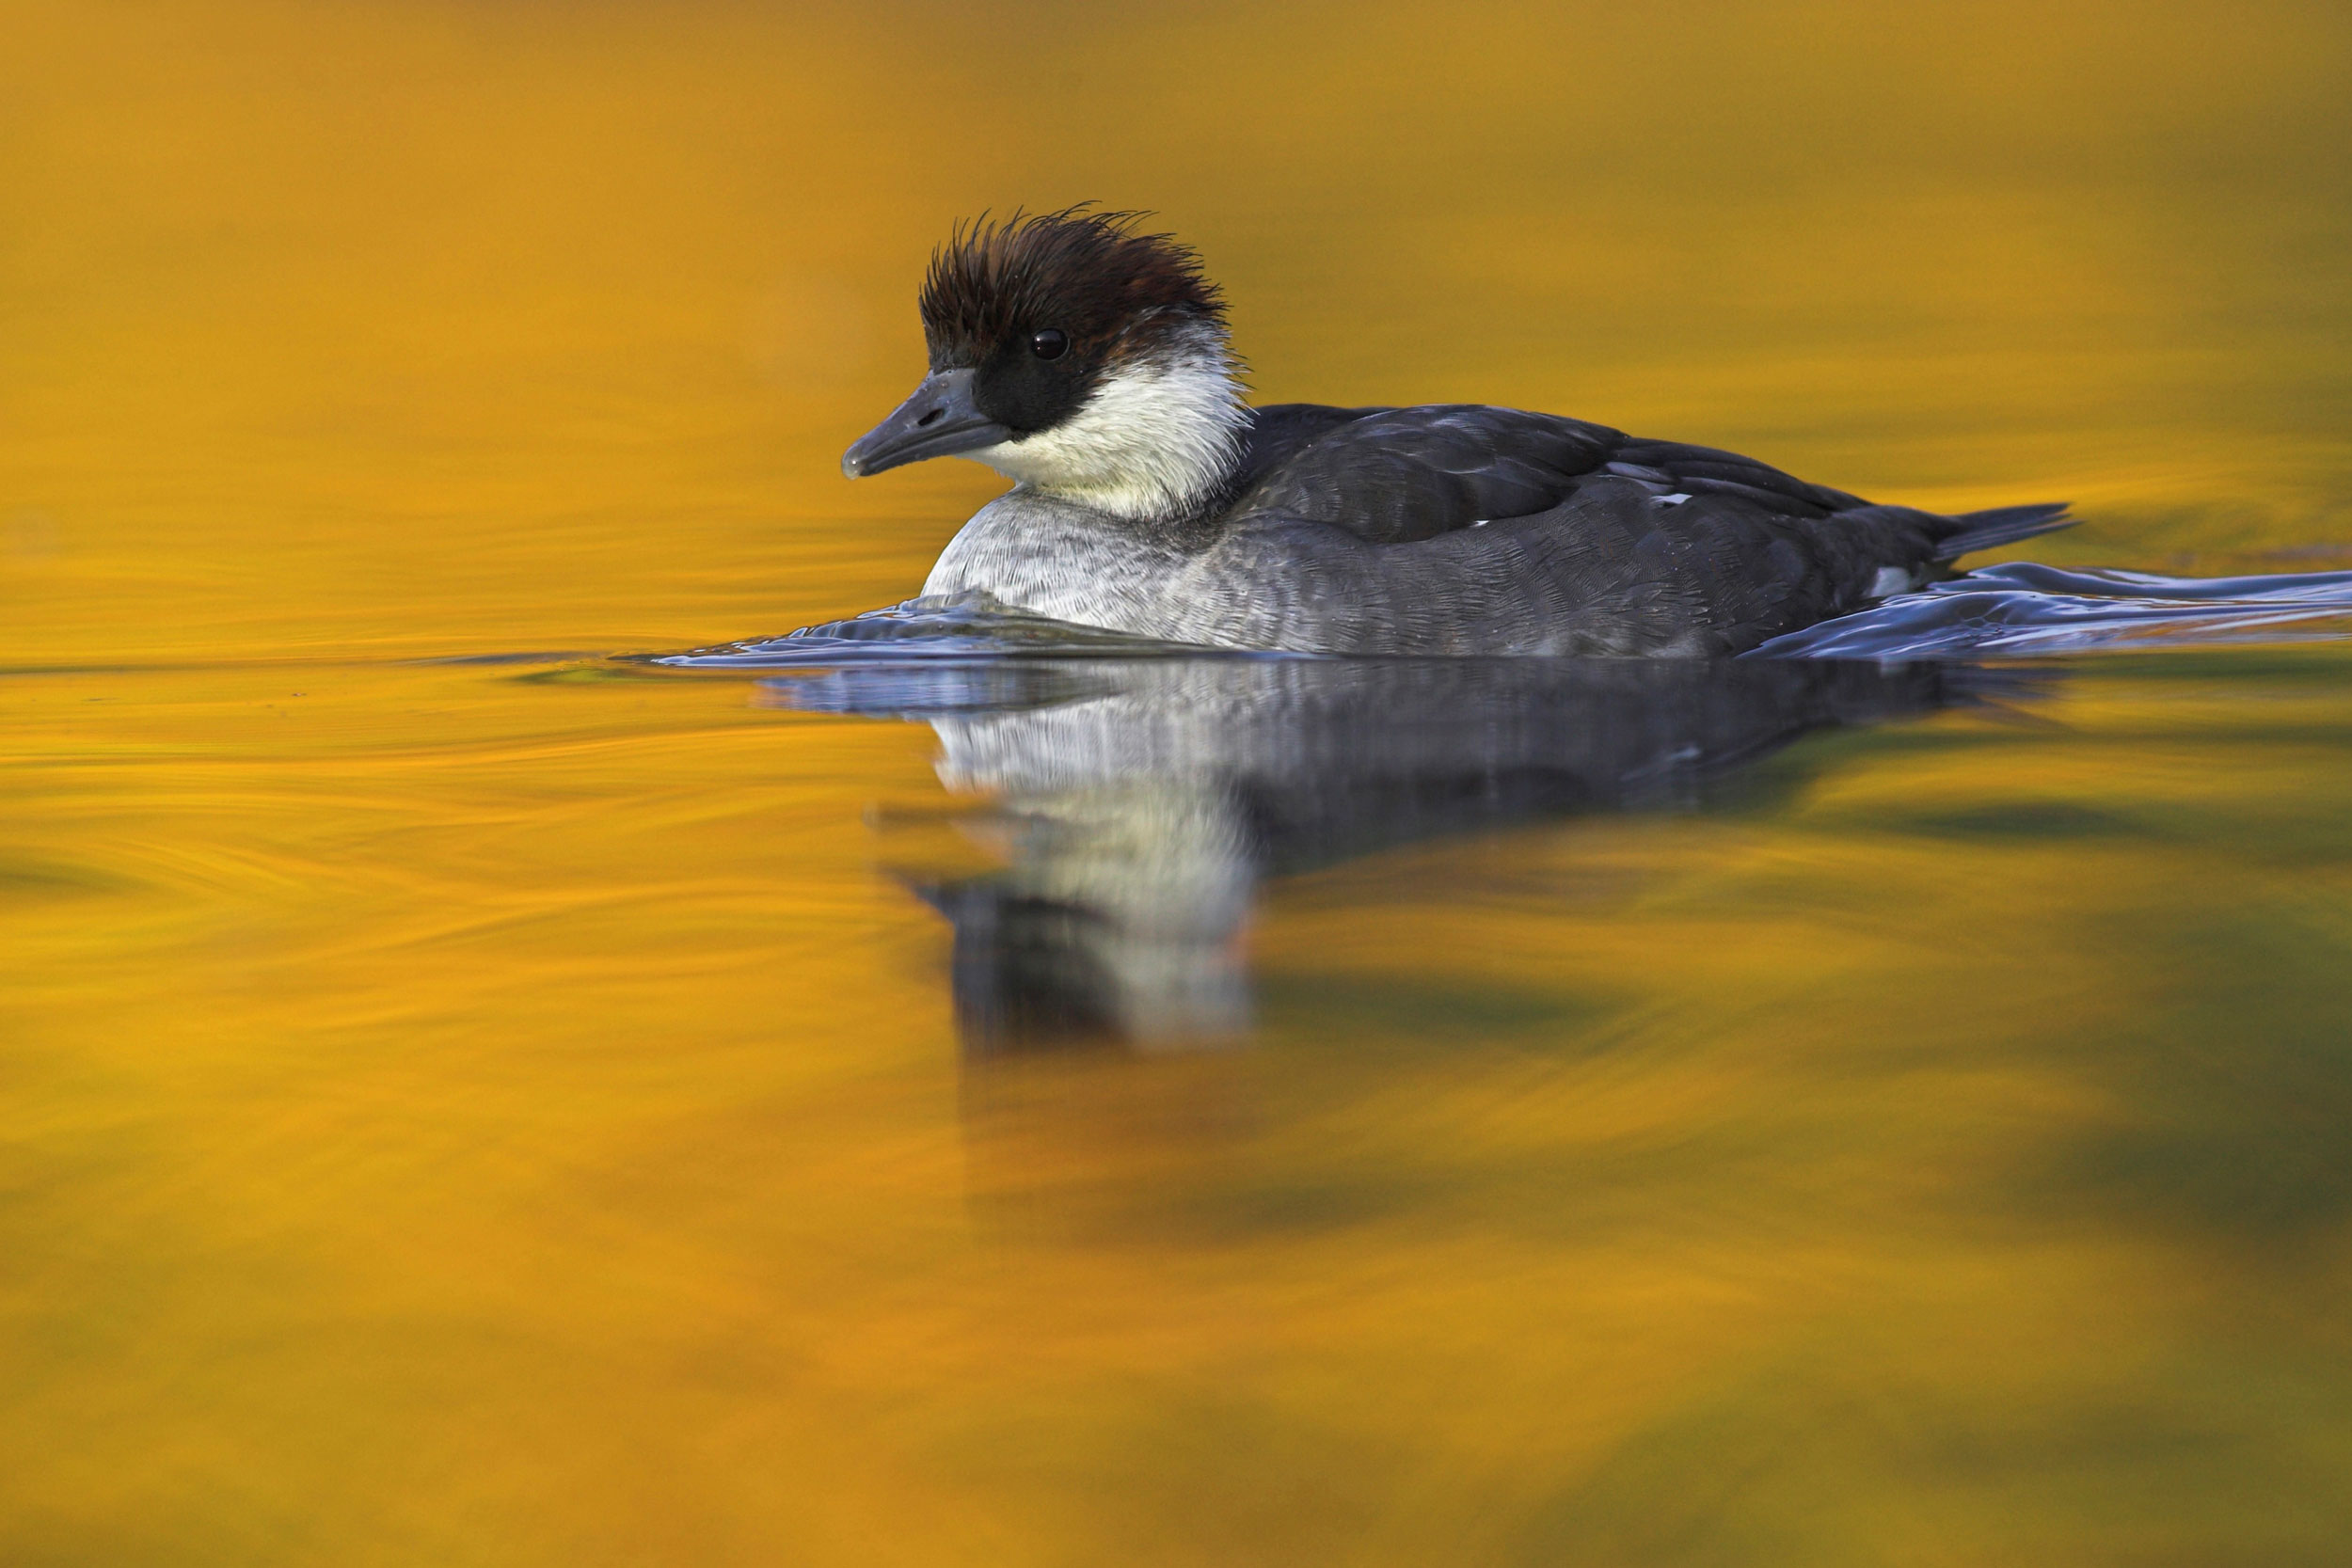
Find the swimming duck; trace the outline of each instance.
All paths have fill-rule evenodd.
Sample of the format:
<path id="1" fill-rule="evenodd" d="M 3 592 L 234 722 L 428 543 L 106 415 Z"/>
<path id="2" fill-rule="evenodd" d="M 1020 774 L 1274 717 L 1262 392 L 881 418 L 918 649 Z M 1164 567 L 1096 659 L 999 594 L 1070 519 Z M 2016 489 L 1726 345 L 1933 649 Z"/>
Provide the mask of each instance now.
<path id="1" fill-rule="evenodd" d="M 842 470 L 854 479 L 938 455 L 975 458 L 1016 482 L 952 537 L 923 585 L 924 597 L 989 602 L 1153 639 L 1229 648 L 1399 655 L 1724 656 L 1921 584 L 1960 556 L 2068 525 L 2063 502 L 1948 515 L 1867 501 L 1727 451 L 1650 438 L 1561 416 L 1485 405 L 1369 407 L 1246 404 L 1220 294 L 1191 248 L 1140 227 L 1145 214 L 1078 209 L 961 226 L 933 256 L 918 298 L 930 373 L 895 412 L 847 450 Z"/>

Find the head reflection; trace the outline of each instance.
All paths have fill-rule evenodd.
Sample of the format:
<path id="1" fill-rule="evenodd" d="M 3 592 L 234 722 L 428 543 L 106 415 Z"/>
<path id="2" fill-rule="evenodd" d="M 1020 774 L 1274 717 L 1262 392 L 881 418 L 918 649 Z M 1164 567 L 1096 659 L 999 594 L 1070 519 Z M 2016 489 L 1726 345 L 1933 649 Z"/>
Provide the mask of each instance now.
<path id="1" fill-rule="evenodd" d="M 1249 993 L 1242 943 L 1260 882 L 1409 842 L 1577 813 L 1696 807 L 1728 776 L 1814 729 L 1875 723 L 2017 692 L 2017 679 L 1968 666 L 1798 660 L 1362 660 L 1204 658 L 1057 661 L 856 668 L 771 682 L 771 700 L 796 709 L 926 720 L 939 737 L 942 784 L 989 803 L 967 826 L 991 840 L 1007 863 L 987 873 L 913 879 L 954 929 L 953 990 L 962 1039 L 974 1056 L 1094 1044 L 1161 1050 L 1234 1040 L 1249 1024 Z"/>

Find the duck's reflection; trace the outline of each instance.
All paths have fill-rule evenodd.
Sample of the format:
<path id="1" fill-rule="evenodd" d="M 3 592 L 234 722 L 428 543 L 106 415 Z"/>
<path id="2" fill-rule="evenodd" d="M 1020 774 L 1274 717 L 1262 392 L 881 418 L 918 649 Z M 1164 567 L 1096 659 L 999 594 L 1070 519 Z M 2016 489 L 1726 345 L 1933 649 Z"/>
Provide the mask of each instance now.
<path id="1" fill-rule="evenodd" d="M 797 709 L 925 719 L 940 737 L 939 777 L 951 791 L 989 797 L 988 826 L 1009 863 L 985 874 L 925 879 L 919 888 L 955 927 L 953 990 L 963 1039 L 972 1053 L 1104 1041 L 1156 1048 L 1232 1038 L 1248 1024 L 1248 986 L 1240 939 L 1260 881 L 1410 841 L 1572 813 L 1698 805 L 1725 775 L 1815 729 L 1878 722 L 2018 691 L 2016 680 L 1966 666 L 1819 661 L 1324 660 L 1060 660 L 858 668 L 771 682 L 771 699 Z"/>

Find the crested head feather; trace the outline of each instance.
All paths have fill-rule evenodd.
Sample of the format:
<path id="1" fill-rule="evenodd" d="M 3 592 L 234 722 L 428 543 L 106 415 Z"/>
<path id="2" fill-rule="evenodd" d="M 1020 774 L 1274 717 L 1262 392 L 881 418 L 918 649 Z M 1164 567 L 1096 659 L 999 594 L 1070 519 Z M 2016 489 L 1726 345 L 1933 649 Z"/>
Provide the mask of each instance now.
<path id="1" fill-rule="evenodd" d="M 961 223 L 932 255 L 918 304 L 934 370 L 976 363 L 1015 332 L 1053 326 L 1068 332 L 1078 346 L 1116 358 L 1148 351 L 1154 328 L 1194 336 L 1204 324 L 1222 336 L 1227 323 L 1222 293 L 1204 275 L 1199 254 L 1168 234 L 1138 232 L 1146 212 L 1093 212 L 1085 204 L 1054 212 Z"/>

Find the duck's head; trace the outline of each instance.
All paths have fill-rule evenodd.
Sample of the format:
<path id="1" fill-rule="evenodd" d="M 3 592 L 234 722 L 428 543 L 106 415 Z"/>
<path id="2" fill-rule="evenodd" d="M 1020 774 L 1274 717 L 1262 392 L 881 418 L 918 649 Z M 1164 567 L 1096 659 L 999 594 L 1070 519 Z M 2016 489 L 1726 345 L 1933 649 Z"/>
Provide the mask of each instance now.
<path id="1" fill-rule="evenodd" d="M 1231 354 L 1221 295 L 1203 277 L 1197 254 L 1167 235 L 1137 232 L 1143 214 L 1076 210 L 961 226 L 934 255 L 919 298 L 931 372 L 903 404 L 847 451 L 842 470 L 853 479 L 933 456 L 962 455 L 984 463 L 1029 487 L 1127 516 L 1181 515 L 1214 491 L 1234 465 L 1248 417 Z"/>

